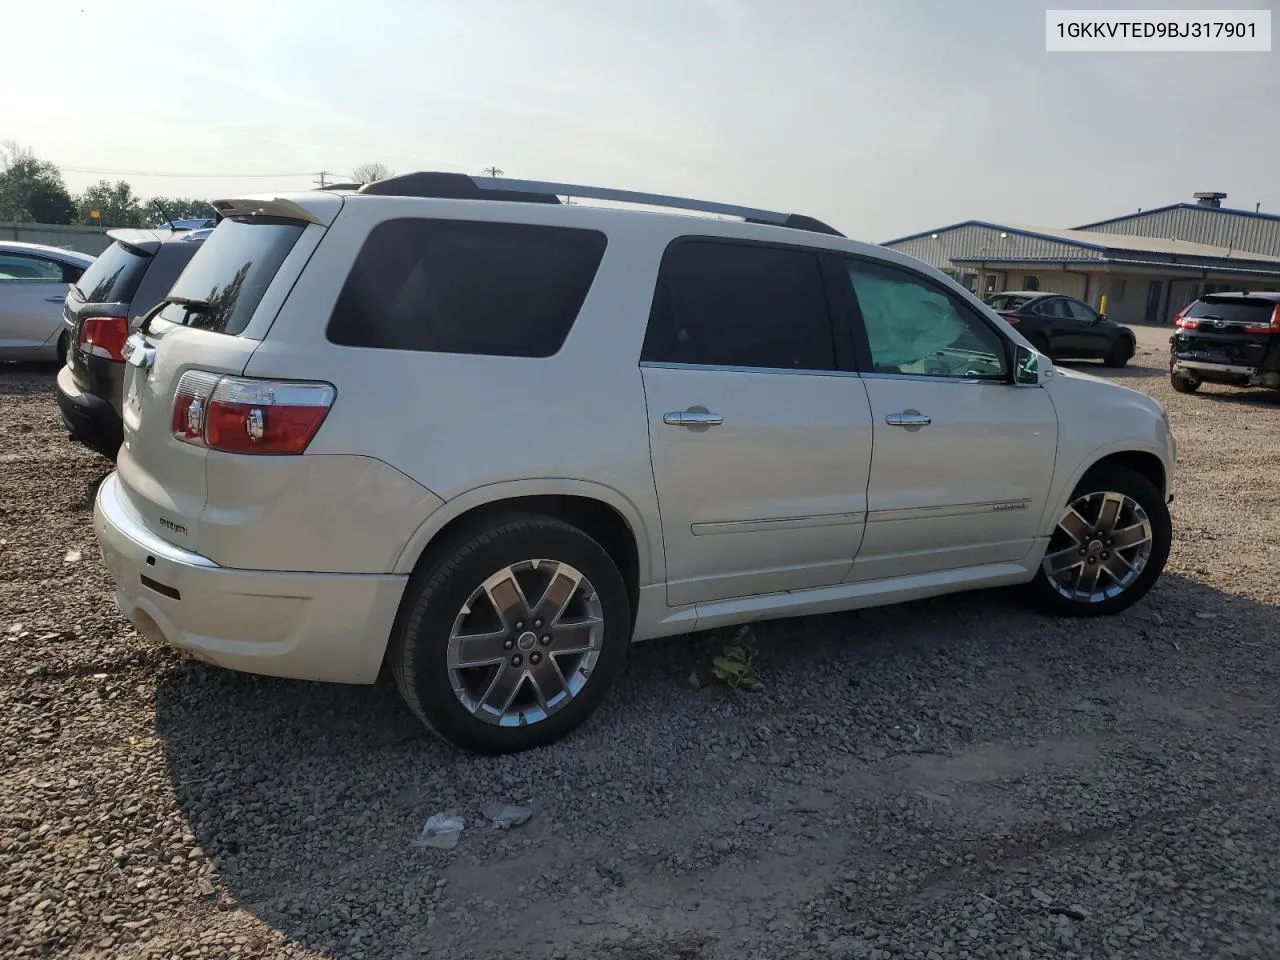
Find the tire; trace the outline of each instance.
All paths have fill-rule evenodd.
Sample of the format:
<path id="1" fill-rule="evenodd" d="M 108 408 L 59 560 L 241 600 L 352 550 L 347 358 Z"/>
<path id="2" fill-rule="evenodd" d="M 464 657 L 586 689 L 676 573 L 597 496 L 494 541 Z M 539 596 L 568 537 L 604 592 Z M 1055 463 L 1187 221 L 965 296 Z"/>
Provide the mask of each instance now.
<path id="1" fill-rule="evenodd" d="M 1202 381 L 1196 378 L 1190 377 L 1182 373 L 1173 372 L 1170 376 L 1170 382 L 1174 391 L 1185 394 L 1195 393 L 1201 385 Z"/>
<path id="2" fill-rule="evenodd" d="M 1074 536 L 1061 523 L 1055 530 L 1039 570 L 1028 587 L 1032 600 L 1045 611 L 1059 616 L 1087 617 L 1117 614 L 1144 597 L 1164 569 L 1171 544 L 1172 528 L 1168 508 L 1161 492 L 1143 476 L 1121 466 L 1104 465 L 1091 470 L 1076 487 L 1062 513 L 1063 523 L 1068 522 L 1068 508 L 1077 507 L 1079 520 L 1069 522 L 1078 530 L 1088 531 L 1085 536 Z M 1136 539 L 1145 532 L 1150 538 L 1144 557 L 1142 544 L 1109 550 L 1113 539 L 1096 531 L 1099 525 L 1105 526 L 1105 515 L 1094 511 L 1095 505 L 1101 509 L 1108 498 L 1113 506 L 1117 497 L 1123 498 L 1112 532 L 1128 533 L 1127 539 Z M 1069 563 L 1080 568 L 1079 578 L 1069 569 L 1051 577 L 1049 567 Z M 1115 570 L 1134 575 L 1123 584 L 1110 571 Z M 1087 579 L 1092 574 L 1095 587 L 1090 591 Z M 1141 511 L 1141 516 L 1129 508 L 1133 505 Z"/>
<path id="3" fill-rule="evenodd" d="M 1134 355 L 1134 344 L 1126 337 L 1121 337 L 1112 346 L 1104 359 L 1104 363 L 1107 367 L 1116 368 L 1123 368 Z"/>
<path id="4" fill-rule="evenodd" d="M 59 335 L 56 349 L 57 351 L 56 356 L 59 369 L 66 365 L 69 346 L 69 334 L 64 332 Z"/>
<path id="5" fill-rule="evenodd" d="M 392 676 L 402 698 L 431 731 L 456 746 L 483 754 L 510 753 L 553 743 L 570 733 L 591 715 L 623 668 L 633 627 L 628 591 L 616 564 L 601 545 L 577 528 L 548 516 L 519 514 L 462 535 L 442 548 L 411 580 L 403 600 L 388 655 Z M 552 582 L 566 586 L 577 573 L 582 577 L 561 614 L 548 618 L 546 627 L 524 622 Z M 455 632 L 490 634 L 465 647 L 453 639 Z M 492 595 L 512 604 L 505 620 L 488 598 Z M 485 666 L 454 669 L 464 659 L 485 659 Z M 535 681 L 540 675 L 554 695 L 547 698 Z M 516 696 L 501 704 L 507 688 Z M 508 581 L 520 583 L 521 591 L 513 591 Z M 555 571 L 568 571 L 568 577 L 559 580 Z"/>
<path id="6" fill-rule="evenodd" d="M 1048 340 L 1042 335 L 1030 335 L 1026 338 L 1033 348 L 1038 352 L 1052 360 L 1052 356 L 1050 352 Z"/>

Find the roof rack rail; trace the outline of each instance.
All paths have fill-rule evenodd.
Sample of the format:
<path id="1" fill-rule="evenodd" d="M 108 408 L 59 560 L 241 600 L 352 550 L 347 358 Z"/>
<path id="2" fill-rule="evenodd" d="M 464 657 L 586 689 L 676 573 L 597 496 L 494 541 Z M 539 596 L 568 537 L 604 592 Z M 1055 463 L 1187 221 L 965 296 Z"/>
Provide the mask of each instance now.
<path id="1" fill-rule="evenodd" d="M 819 220 L 806 216 L 680 197 L 562 183 L 473 176 L 458 173 L 420 172 L 396 176 L 366 184 L 356 191 L 361 194 L 449 199 L 475 199 L 558 204 L 562 196 L 689 210 L 740 218 L 751 223 L 780 226 L 843 237 L 842 233 Z"/>

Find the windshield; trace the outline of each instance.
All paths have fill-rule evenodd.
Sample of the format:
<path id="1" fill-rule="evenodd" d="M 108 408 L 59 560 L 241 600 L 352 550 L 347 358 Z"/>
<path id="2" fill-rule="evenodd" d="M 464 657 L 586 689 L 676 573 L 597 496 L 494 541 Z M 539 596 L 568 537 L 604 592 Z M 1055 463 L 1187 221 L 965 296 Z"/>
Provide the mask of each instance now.
<path id="1" fill-rule="evenodd" d="M 131 301 L 146 271 L 151 258 L 148 254 L 114 241 L 101 255 L 96 258 L 76 283 L 74 289 L 84 302 L 97 304 L 114 303 L 127 303 Z"/>
<path id="2" fill-rule="evenodd" d="M 225 219 L 211 234 L 176 281 L 169 294 L 170 299 L 177 301 L 163 308 L 159 316 L 168 321 L 236 336 L 244 330 L 281 264 L 305 228 L 303 223 L 272 218 Z"/>

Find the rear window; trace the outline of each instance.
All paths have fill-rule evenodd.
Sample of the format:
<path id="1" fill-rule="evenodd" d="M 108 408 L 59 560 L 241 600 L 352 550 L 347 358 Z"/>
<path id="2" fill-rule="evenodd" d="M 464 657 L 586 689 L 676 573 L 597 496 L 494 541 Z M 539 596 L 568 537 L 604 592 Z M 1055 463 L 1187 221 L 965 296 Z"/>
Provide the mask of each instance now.
<path id="1" fill-rule="evenodd" d="M 167 296 L 193 302 L 182 304 L 169 304 L 161 310 L 159 317 L 173 322 L 235 336 L 244 330 L 279 268 L 306 227 L 302 222 L 272 218 L 238 218 L 224 220 L 211 234 L 178 277 Z"/>
<path id="2" fill-rule="evenodd" d="M 1214 318 L 1229 322 L 1248 324 L 1266 324 L 1277 306 L 1276 301 L 1245 297 L 1207 297 L 1195 302 L 1187 314 L 1189 318 Z"/>
<path id="3" fill-rule="evenodd" d="M 151 258 L 150 255 L 114 241 L 85 271 L 75 285 L 77 292 L 86 303 L 102 304 L 109 303 L 130 303 L 146 271 Z"/>
<path id="4" fill-rule="evenodd" d="M 1035 298 L 1026 296 L 998 295 L 987 299 L 986 303 L 997 311 L 1015 311 L 1020 309 Z"/>
<path id="5" fill-rule="evenodd" d="M 328 340 L 338 345 L 414 351 L 546 358 L 560 350 L 591 286 L 606 247 L 606 236 L 596 231 L 539 225 L 421 219 L 383 221 L 371 231 L 344 284 L 327 327 Z"/>

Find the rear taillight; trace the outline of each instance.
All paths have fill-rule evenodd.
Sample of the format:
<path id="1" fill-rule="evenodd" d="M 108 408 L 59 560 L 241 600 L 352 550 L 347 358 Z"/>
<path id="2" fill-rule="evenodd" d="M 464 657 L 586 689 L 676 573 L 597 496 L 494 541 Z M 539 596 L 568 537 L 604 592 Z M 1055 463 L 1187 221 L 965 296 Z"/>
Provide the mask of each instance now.
<path id="1" fill-rule="evenodd" d="M 1271 318 L 1267 324 L 1257 324 L 1249 325 L 1244 328 L 1244 333 L 1261 334 L 1280 334 L 1280 304 L 1277 304 L 1273 311 Z"/>
<path id="2" fill-rule="evenodd" d="M 82 321 L 77 342 L 78 351 L 89 355 L 107 358 L 118 361 L 124 361 L 123 348 L 128 336 L 128 320 L 123 317 L 87 317 Z"/>
<path id="3" fill-rule="evenodd" d="M 336 395 L 334 387 L 326 383 L 267 380 L 222 376 L 192 369 L 182 376 L 175 394 L 172 415 L 172 431 L 175 438 L 187 443 L 229 453 L 258 454 L 302 454 L 327 416 Z"/>
<path id="4" fill-rule="evenodd" d="M 1008 323 L 1012 325 L 1017 325 L 1019 319 L 1015 314 L 1001 313 L 1001 317 Z"/>
<path id="5" fill-rule="evenodd" d="M 1186 315 L 1192 305 L 1188 305 L 1176 314 L 1174 320 L 1174 327 L 1180 329 L 1198 329 L 1198 320 L 1187 318 Z"/>

